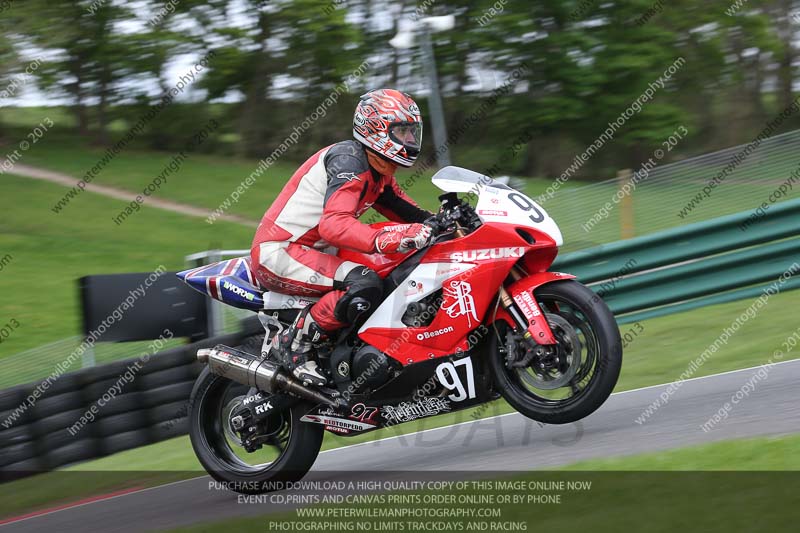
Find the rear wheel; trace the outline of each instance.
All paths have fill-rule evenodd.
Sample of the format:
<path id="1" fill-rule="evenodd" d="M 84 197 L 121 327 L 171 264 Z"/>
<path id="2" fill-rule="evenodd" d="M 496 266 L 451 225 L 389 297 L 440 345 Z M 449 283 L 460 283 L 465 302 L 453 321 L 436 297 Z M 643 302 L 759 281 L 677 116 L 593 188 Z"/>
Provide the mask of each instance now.
<path id="1" fill-rule="evenodd" d="M 239 407 L 249 391 L 248 387 L 210 373 L 206 367 L 198 379 L 191 396 L 190 431 L 191 442 L 198 459 L 209 474 L 231 490 L 247 494 L 257 494 L 281 489 L 284 483 L 300 480 L 312 466 L 321 448 L 324 429 L 321 425 L 304 423 L 299 420 L 313 406 L 302 402 L 272 414 L 259 432 L 260 448 L 252 452 L 245 450 L 239 434 L 234 428 L 231 415 Z"/>
<path id="2" fill-rule="evenodd" d="M 551 424 L 570 423 L 588 416 L 603 404 L 615 386 L 621 369 L 622 351 L 619 330 L 613 315 L 604 302 L 593 291 L 574 280 L 563 280 L 541 286 L 534 291 L 534 296 L 541 307 L 558 343 L 552 346 L 542 346 L 524 340 L 522 328 L 511 328 L 504 322 L 498 322 L 490 345 L 490 365 L 498 390 L 509 403 L 522 414 L 534 420 Z"/>

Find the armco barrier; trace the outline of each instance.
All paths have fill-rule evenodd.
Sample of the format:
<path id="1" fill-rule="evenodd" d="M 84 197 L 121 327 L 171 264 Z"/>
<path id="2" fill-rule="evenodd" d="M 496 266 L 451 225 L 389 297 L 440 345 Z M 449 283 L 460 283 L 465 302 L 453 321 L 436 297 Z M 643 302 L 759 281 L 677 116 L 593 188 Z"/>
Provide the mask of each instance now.
<path id="1" fill-rule="evenodd" d="M 738 228 L 752 213 L 747 211 L 627 240 L 602 245 L 557 257 L 553 268 L 577 275 L 583 283 L 590 283 L 613 277 L 631 261 L 635 259 L 635 267 L 630 271 L 637 272 L 675 264 L 681 262 L 757 245 L 800 234 L 800 199 L 774 205 L 764 216 L 743 231 Z"/>
<path id="2" fill-rule="evenodd" d="M 243 330 L 238 333 L 205 340 L 154 354 L 141 368 L 132 381 L 124 385 L 118 395 L 98 410 L 95 420 L 72 435 L 69 430 L 120 378 L 137 359 L 129 359 L 65 374 L 54 381 L 33 405 L 23 411 L 16 411 L 19 415 L 7 428 L 2 424 L 21 406 L 26 404 L 28 397 L 40 382 L 31 383 L 0 391 L 0 480 L 5 481 L 142 446 L 185 434 L 188 430 L 188 400 L 195 380 L 202 368 L 196 360 L 196 350 L 218 344 L 240 346 L 247 341 L 259 343 L 263 330 L 256 317 L 243 322 Z"/>
<path id="3" fill-rule="evenodd" d="M 618 316 L 618 322 L 624 323 L 748 297 L 756 295 L 800 259 L 800 199 L 775 204 L 759 219 L 742 228 L 753 212 L 748 211 L 572 253 L 558 258 L 552 269 L 576 274 L 582 283 L 597 283 L 593 286 Z M 800 276 L 787 281 L 780 290 L 800 288 Z"/>
<path id="4" fill-rule="evenodd" d="M 619 313 L 626 313 L 722 293 L 731 290 L 774 281 L 796 261 L 800 258 L 800 239 L 794 239 L 743 250 L 647 273 L 621 280 L 614 288 L 612 293 L 605 297 L 607 303 Z"/>

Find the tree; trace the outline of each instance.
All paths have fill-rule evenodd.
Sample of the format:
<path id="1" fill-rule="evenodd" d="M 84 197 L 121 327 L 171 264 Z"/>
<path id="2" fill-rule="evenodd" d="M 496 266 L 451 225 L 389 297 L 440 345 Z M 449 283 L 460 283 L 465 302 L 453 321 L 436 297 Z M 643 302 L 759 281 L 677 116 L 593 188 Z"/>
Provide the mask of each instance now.
<path id="1" fill-rule="evenodd" d="M 157 42 L 149 38 L 119 31 L 118 24 L 135 19 L 132 8 L 112 2 L 95 3 L 66 0 L 32 0 L 16 5 L 9 15 L 21 40 L 33 47 L 47 52 L 53 59 L 44 62 L 37 75 L 41 87 L 52 92 L 62 91 L 70 96 L 80 135 L 100 143 L 108 143 L 109 109 L 115 104 L 132 98 L 144 92 L 143 85 L 126 85 L 125 82 L 152 70 Z"/>
<path id="2" fill-rule="evenodd" d="M 15 71 L 15 66 L 17 62 L 17 57 L 13 46 L 6 33 L 9 29 L 5 24 L 3 19 L 0 19 L 0 108 L 7 106 L 11 94 L 7 94 L 11 88 L 10 84 Z M 3 139 L 3 133 L 2 122 L 0 122 L 0 143 Z"/>

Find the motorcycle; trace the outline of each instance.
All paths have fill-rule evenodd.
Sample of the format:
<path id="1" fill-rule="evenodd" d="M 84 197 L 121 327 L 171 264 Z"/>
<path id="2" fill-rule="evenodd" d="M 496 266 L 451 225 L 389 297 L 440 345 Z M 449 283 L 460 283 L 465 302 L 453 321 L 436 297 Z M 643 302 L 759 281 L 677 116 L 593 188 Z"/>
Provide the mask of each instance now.
<path id="1" fill-rule="evenodd" d="M 431 179 L 443 192 L 440 212 L 427 222 L 435 238 L 427 248 L 403 254 L 363 254 L 341 248 L 337 255 L 375 270 L 385 282 L 383 303 L 317 351 L 318 362 L 330 380 L 325 387 L 305 386 L 288 371 L 277 347 L 281 332 L 289 326 L 299 311 L 315 299 L 274 293 L 258 287 L 248 257 L 230 259 L 177 274 L 192 287 L 230 305 L 256 311 L 266 331 L 260 352 L 219 345 L 198 351 L 197 358 L 206 365 L 194 387 L 190 401 L 190 439 L 198 459 L 210 475 L 234 491 L 250 494 L 266 492 L 302 478 L 311 468 L 322 445 L 324 430 L 346 437 L 469 408 L 502 398 L 524 416 L 546 424 L 568 424 L 590 415 L 609 397 L 618 379 L 622 360 L 621 338 L 613 315 L 603 300 L 569 274 L 548 271 L 564 241 L 557 225 L 541 206 L 522 193 L 480 173 L 452 166 L 439 170 Z M 458 193 L 477 200 L 474 207 Z"/>

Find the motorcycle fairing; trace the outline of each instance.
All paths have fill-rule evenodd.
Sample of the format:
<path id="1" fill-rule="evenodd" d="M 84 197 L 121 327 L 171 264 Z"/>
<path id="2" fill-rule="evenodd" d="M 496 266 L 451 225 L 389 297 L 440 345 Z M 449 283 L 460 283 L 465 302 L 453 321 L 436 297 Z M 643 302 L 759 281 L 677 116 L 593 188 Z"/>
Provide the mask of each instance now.
<path id="1" fill-rule="evenodd" d="M 473 353 L 465 357 L 450 357 L 405 367 L 399 375 L 377 390 L 362 398 L 354 393 L 349 406 L 334 409 L 325 405 L 319 405 L 310 410 L 301 418 L 302 422 L 322 424 L 327 431 L 343 436 L 353 436 L 411 421 L 465 409 L 493 400 L 497 397 L 483 359 L 480 355 Z M 462 397 L 452 391 L 445 391 L 436 373 L 440 365 L 455 364 L 456 372 L 463 372 L 462 368 L 471 368 L 473 389 Z M 470 377 L 464 376 L 461 381 L 468 381 Z M 426 390 L 425 383 L 431 385 Z M 430 392 L 421 395 L 421 391 Z"/>
<path id="2" fill-rule="evenodd" d="M 506 279 L 515 263 L 535 251 L 548 259 L 555 257 L 555 242 L 548 235 L 533 228 L 526 228 L 527 235 L 521 235 L 517 224 L 492 223 L 486 224 L 467 236 L 435 244 L 426 251 L 419 264 L 382 303 L 359 330 L 359 338 L 405 365 L 442 357 L 468 349 L 467 339 L 470 333 L 485 321 L 487 312 L 496 300 L 497 291 Z M 440 290 L 442 291 L 440 308 L 429 325 L 425 327 L 406 326 L 401 319 L 408 305 Z M 545 332 L 545 339 L 553 339 L 548 327 L 544 320 L 535 333 Z M 535 264 L 539 268 L 547 268 L 546 261 Z M 421 285 L 422 289 L 416 294 L 413 290 Z"/>
<path id="3" fill-rule="evenodd" d="M 359 338 L 405 365 L 463 352 L 468 349 L 468 335 L 485 321 L 487 311 L 496 301 L 497 292 L 508 277 L 511 268 L 519 261 L 527 274 L 547 270 L 555 257 L 561 237 L 556 225 L 536 203 L 522 194 L 475 173 L 449 167 L 450 171 L 436 184 L 449 187 L 474 188 L 479 194 L 478 205 L 487 207 L 481 215 L 485 223 L 467 236 L 442 241 L 418 253 L 382 255 L 339 250 L 338 256 L 369 266 L 387 281 L 388 296 L 359 329 Z M 266 308 L 301 308 L 309 301 L 261 290 L 254 278 L 248 257 L 224 261 L 179 273 L 179 277 L 196 289 L 233 306 L 257 311 Z M 402 318 L 408 305 L 440 291 L 441 295 L 433 298 L 440 306 L 427 327 L 414 327 L 403 324 Z M 553 341 L 546 321 L 534 321 L 538 309 L 520 292 L 511 295 L 529 322 L 529 329 L 538 341 Z M 495 309 L 495 317 L 506 318 L 507 312 Z"/>
<path id="4" fill-rule="evenodd" d="M 490 177 L 471 170 L 453 166 L 448 166 L 439 170 L 432 178 L 432 183 L 446 192 L 478 194 L 476 213 L 483 223 L 509 224 L 534 230 L 544 235 L 557 246 L 563 245 L 563 238 L 557 224 L 547 213 L 542 206 L 526 195 Z"/>

